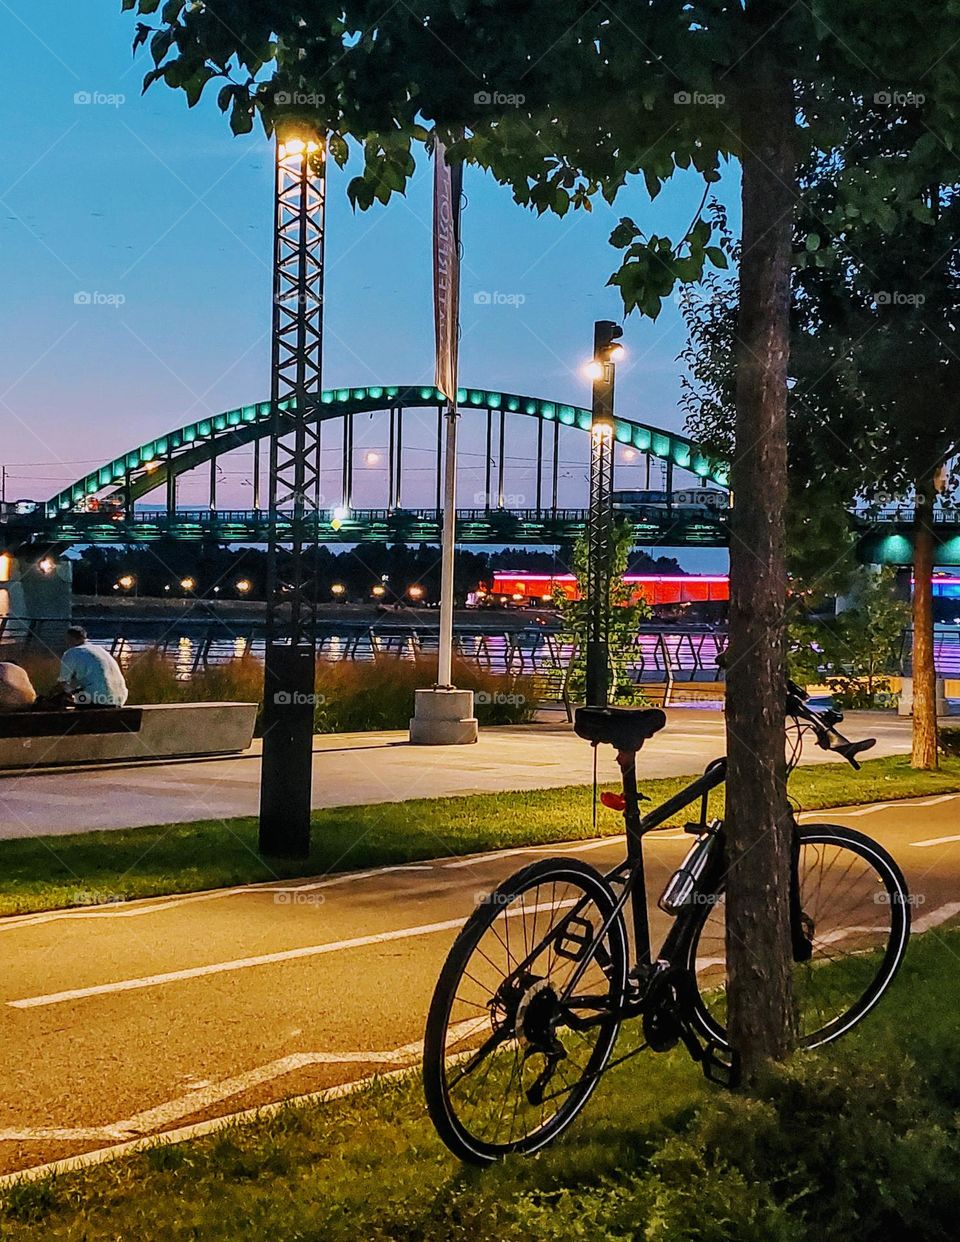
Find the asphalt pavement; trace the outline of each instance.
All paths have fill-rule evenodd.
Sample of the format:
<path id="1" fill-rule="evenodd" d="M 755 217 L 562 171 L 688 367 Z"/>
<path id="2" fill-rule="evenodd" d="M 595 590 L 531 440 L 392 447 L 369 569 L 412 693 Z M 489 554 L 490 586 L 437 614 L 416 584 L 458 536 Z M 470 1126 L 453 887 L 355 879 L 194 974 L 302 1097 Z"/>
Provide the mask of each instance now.
<path id="1" fill-rule="evenodd" d="M 0 921 L 5 967 L 0 984 L 0 1174 L 35 1168 L 56 1160 L 115 1149 L 139 1138 L 174 1132 L 241 1111 L 417 1064 L 428 1000 L 444 955 L 480 896 L 531 858 L 568 851 L 603 868 L 622 857 L 622 838 L 438 861 L 352 874 L 8 918 Z M 960 916 L 960 794 L 817 813 L 807 818 L 859 827 L 888 845 L 906 873 L 913 895 L 915 928 L 932 932 Z M 649 837 L 650 888 L 654 898 L 690 842 L 681 833 L 667 832 Z M 704 747 L 712 753 L 716 739 L 688 726 L 690 752 L 674 760 L 689 771 Z M 654 937 L 662 936 L 667 917 L 653 909 Z M 566 770 L 563 780 L 582 779 L 582 772 Z"/>

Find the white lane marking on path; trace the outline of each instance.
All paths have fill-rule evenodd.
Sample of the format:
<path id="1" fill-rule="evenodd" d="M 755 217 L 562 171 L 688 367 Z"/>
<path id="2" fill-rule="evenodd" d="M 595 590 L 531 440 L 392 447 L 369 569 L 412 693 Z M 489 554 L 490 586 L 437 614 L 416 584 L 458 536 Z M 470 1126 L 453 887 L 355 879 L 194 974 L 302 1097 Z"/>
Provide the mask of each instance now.
<path id="1" fill-rule="evenodd" d="M 318 1091 L 291 1097 L 269 1104 L 218 1117 L 155 1135 L 137 1138 L 74 1156 L 30 1167 L 0 1176 L 0 1189 L 80 1170 L 109 1162 L 146 1149 L 186 1142 L 230 1127 L 260 1122 L 289 1107 L 328 1103 L 360 1092 L 372 1084 L 393 1081 L 409 1075 L 410 1067 L 402 1067 Z"/>
<path id="2" fill-rule="evenodd" d="M 466 921 L 465 917 L 316 945 L 303 946 L 298 948 L 147 976 L 122 980 L 5 1002 L 10 1007 L 22 1009 L 52 1005 L 83 998 L 157 986 L 228 972 L 312 957 L 380 943 L 452 930 L 461 927 Z"/>
<path id="3" fill-rule="evenodd" d="M 154 1133 L 186 1117 L 206 1110 L 222 1102 L 296 1071 L 320 1065 L 362 1064 L 371 1065 L 411 1065 L 419 1059 L 423 1050 L 423 1041 L 419 1040 L 388 1051 L 315 1052 L 291 1054 L 217 1083 L 208 1084 L 148 1110 L 106 1125 L 70 1128 L 46 1127 L 0 1130 L 0 1142 L 81 1142 L 102 1139 L 127 1139 Z M 449 1029 L 458 1038 L 475 1033 L 479 1019 L 472 1018 Z M 488 1019 L 479 1020 L 486 1025 Z"/>
<path id="4" fill-rule="evenodd" d="M 911 920 L 911 934 L 922 934 L 960 915 L 960 902 L 948 903 Z M 842 929 L 816 937 L 816 944 L 834 943 L 854 933 L 859 933 L 883 931 L 882 927 L 855 926 Z M 698 958 L 695 965 L 698 970 L 724 964 L 725 957 Z"/>
<path id="5" fill-rule="evenodd" d="M 960 901 L 946 904 L 912 920 L 911 930 L 912 934 L 920 934 L 942 924 L 960 914 Z"/>
<path id="6" fill-rule="evenodd" d="M 859 817 L 890 809 L 913 810 L 933 806 L 956 800 L 960 795 L 953 793 L 922 800 L 902 800 L 876 803 L 855 809 L 834 808 L 829 811 L 830 815 L 842 817 Z"/>
<path id="7" fill-rule="evenodd" d="M 8 1007 L 22 1009 L 49 1006 L 85 998 L 153 987 L 224 973 L 308 958 L 366 946 L 458 929 L 467 923 L 469 915 L 454 919 L 287 950 L 251 957 L 78 988 L 65 990 L 60 992 L 6 1001 Z M 575 898 L 561 902 L 546 902 L 505 910 L 505 917 L 515 917 L 575 905 Z"/>

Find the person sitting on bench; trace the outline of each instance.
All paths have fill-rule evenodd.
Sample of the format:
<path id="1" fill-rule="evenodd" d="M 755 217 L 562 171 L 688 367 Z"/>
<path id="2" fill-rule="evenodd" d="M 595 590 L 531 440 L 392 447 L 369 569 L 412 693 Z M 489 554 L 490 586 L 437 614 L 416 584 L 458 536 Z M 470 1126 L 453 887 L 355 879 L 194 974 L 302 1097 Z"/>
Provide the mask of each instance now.
<path id="1" fill-rule="evenodd" d="M 76 707 L 85 709 L 96 708 L 123 707 L 127 700 L 128 690 L 122 672 L 117 662 L 109 652 L 88 642 L 86 631 L 80 625 L 71 625 L 67 631 L 67 648 L 61 660 L 60 680 L 56 689 Z"/>
<path id="2" fill-rule="evenodd" d="M 10 662 L 0 662 L 0 712 L 25 711 L 33 706 L 37 698 L 36 692 L 26 671 L 17 664 Z"/>

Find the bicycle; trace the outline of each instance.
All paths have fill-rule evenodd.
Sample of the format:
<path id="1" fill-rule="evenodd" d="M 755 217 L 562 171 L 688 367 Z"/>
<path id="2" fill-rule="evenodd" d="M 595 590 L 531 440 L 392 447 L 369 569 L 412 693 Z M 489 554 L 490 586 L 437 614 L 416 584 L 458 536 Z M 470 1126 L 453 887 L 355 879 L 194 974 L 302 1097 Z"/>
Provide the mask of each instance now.
<path id="1" fill-rule="evenodd" d="M 461 930 L 441 970 L 427 1018 L 422 1071 L 428 1112 L 442 1140 L 462 1161 L 485 1165 L 511 1152 L 532 1154 L 559 1136 L 584 1107 L 604 1072 L 646 1048 L 661 1052 L 682 1043 L 709 1080 L 733 1086 L 737 1079 L 737 1059 L 725 1032 L 724 834 L 722 821 L 708 818 L 708 796 L 726 780 L 726 759 L 716 759 L 686 788 L 642 816 L 635 764 L 637 753 L 667 722 L 661 709 L 585 708 L 576 710 L 575 732 L 594 746 L 613 744 L 622 776 L 622 794 L 601 794 L 602 804 L 623 811 L 627 858 L 605 875 L 580 860 L 562 857 L 539 860 L 511 876 L 481 902 Z M 795 817 L 790 904 L 794 998 L 799 1046 L 814 1049 L 843 1036 L 873 1008 L 893 979 L 905 953 L 910 924 L 907 888 L 898 866 L 881 846 L 856 830 L 828 824 L 798 824 Z M 699 800 L 699 818 L 684 828 L 697 838 L 658 903 L 673 920 L 657 956 L 652 956 L 642 838 Z M 797 730 L 787 770 L 796 767 L 806 734 L 859 769 L 858 754 L 876 744 L 874 738 L 852 743 L 837 730 L 842 713 L 809 707 L 803 689 L 789 683 L 786 714 Z M 611 1062 L 622 1022 L 641 1019 L 643 1043 Z M 629 904 L 633 936 L 633 961 L 624 914 Z"/>

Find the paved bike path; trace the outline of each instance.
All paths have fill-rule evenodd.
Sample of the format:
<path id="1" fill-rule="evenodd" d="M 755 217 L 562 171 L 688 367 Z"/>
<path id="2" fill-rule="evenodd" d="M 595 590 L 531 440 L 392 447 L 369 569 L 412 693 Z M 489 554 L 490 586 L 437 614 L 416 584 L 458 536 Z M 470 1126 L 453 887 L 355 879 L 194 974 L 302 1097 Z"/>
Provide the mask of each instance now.
<path id="1" fill-rule="evenodd" d="M 531 858 L 566 851 L 605 868 L 622 858 L 621 838 L 417 864 L 393 869 L 5 919 L 0 924 L 6 968 L 0 981 L 0 1041 L 7 1053 L 0 1063 L 0 1173 L 9 1173 L 416 1063 L 428 999 L 444 954 L 478 898 Z M 907 802 L 813 813 L 808 819 L 831 819 L 863 829 L 886 843 L 903 867 L 918 903 L 914 913 L 921 930 L 960 916 L 960 794 Z M 654 898 L 690 840 L 669 831 L 649 837 L 650 888 Z M 667 919 L 653 909 L 654 937 L 662 936 Z"/>

